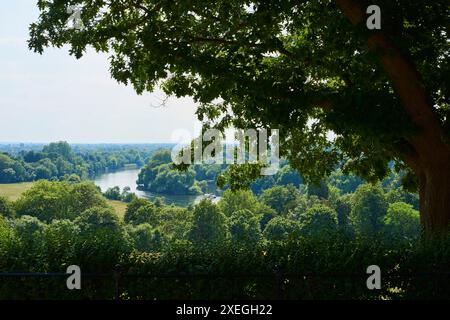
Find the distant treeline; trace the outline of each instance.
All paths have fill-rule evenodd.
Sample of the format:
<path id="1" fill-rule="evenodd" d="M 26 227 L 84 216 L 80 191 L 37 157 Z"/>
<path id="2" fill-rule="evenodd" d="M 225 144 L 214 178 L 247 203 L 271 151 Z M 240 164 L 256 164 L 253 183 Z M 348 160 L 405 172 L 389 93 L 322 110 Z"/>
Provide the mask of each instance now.
<path id="1" fill-rule="evenodd" d="M 69 179 L 76 180 L 88 179 L 109 170 L 115 170 L 123 168 L 127 165 L 132 164 L 140 167 L 147 163 L 154 152 L 159 148 L 168 146 L 163 144 L 147 145 L 78 145 L 72 146 L 65 142 L 57 142 L 37 147 L 36 145 L 0 145 L 0 183 L 11 183 L 33 181 L 42 179 L 53 180 L 65 180 Z"/>

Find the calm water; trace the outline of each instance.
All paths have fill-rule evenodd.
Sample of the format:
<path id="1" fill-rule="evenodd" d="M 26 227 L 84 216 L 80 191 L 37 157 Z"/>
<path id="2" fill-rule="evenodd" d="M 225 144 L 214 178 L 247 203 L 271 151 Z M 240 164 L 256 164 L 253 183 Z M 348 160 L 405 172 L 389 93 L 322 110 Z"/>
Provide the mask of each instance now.
<path id="1" fill-rule="evenodd" d="M 150 192 L 137 190 L 137 186 L 136 182 L 140 169 L 126 169 L 128 170 L 118 171 L 101 175 L 94 180 L 95 184 L 100 187 L 103 192 L 110 188 L 117 186 L 122 190 L 127 186 L 131 188 L 131 192 L 136 193 L 138 197 L 149 199 L 153 199 L 157 197 L 161 197 L 164 198 L 167 204 L 175 204 L 181 206 L 186 206 L 192 203 L 196 203 L 200 201 L 205 196 L 201 195 L 169 195 L 157 194 Z"/>

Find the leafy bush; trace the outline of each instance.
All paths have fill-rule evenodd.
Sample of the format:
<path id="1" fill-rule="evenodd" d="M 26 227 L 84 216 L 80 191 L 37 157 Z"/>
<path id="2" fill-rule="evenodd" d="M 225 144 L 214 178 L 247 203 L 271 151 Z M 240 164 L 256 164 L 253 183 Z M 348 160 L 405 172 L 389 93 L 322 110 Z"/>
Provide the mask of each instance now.
<path id="1" fill-rule="evenodd" d="M 238 190 L 234 192 L 231 190 L 226 190 L 218 203 L 220 209 L 228 218 L 235 212 L 241 210 L 248 210 L 254 213 L 260 213 L 258 212 L 260 204 L 256 198 L 251 191 L 247 190 Z"/>
<path id="2" fill-rule="evenodd" d="M 254 214 L 248 210 L 245 209 L 234 212 L 229 219 L 229 229 L 231 237 L 232 242 L 244 245 L 254 246 L 256 244 L 260 241 L 262 236 L 261 234 L 259 217 Z"/>
<path id="3" fill-rule="evenodd" d="M 151 225 L 147 223 L 143 223 L 136 226 L 129 226 L 128 232 L 133 241 L 134 247 L 137 251 L 144 252 L 157 252 L 161 251 L 163 241 L 161 232 L 157 229 L 153 229 Z"/>
<path id="4" fill-rule="evenodd" d="M 140 198 L 134 198 L 127 206 L 127 208 L 125 213 L 124 218 L 125 223 L 129 223 L 134 220 L 136 219 L 136 213 L 140 208 L 151 204 L 148 200 Z"/>
<path id="5" fill-rule="evenodd" d="M 83 212 L 75 221 L 76 225 L 80 228 L 79 239 L 76 243 L 76 255 L 74 261 L 82 268 L 87 271 L 97 272 L 105 270 L 112 270 L 117 263 L 132 250 L 132 242 L 123 224 L 112 209 L 99 207 L 94 207 Z"/>
<path id="6" fill-rule="evenodd" d="M 287 187 L 281 186 L 276 186 L 270 189 L 264 191 L 260 197 L 261 201 L 272 208 L 280 214 L 286 215 L 289 211 L 295 207 L 296 198 L 299 194 L 298 190 L 292 185 L 288 185 Z"/>
<path id="7" fill-rule="evenodd" d="M 385 224 L 384 229 L 385 233 L 390 236 L 399 239 L 409 240 L 419 238 L 421 228 L 420 225 L 419 211 L 413 209 L 412 205 L 407 204 L 402 202 L 395 202 L 397 203 L 390 204 L 388 209 L 387 214 L 384 219 Z"/>
<path id="8" fill-rule="evenodd" d="M 287 241 L 290 239 L 298 238 L 300 230 L 300 225 L 298 222 L 287 219 L 283 217 L 275 217 L 267 223 L 263 233 L 265 238 L 272 241 Z"/>
<path id="9" fill-rule="evenodd" d="M 15 215 L 13 205 L 9 200 L 4 197 L 1 197 L 0 195 L 0 216 L 6 217 L 9 218 L 13 218 Z"/>
<path id="10" fill-rule="evenodd" d="M 118 201 L 121 200 L 121 191 L 119 187 L 117 185 L 116 187 L 110 188 L 109 188 L 104 192 L 104 196 L 108 199 L 110 200 L 114 200 Z"/>
<path id="11" fill-rule="evenodd" d="M 387 212 L 387 205 L 383 189 L 379 185 L 365 184 L 358 187 L 358 188 L 352 197 L 352 207 L 350 215 L 350 218 L 354 227 L 355 232 L 360 236 L 371 236 L 375 235 L 381 231 L 383 225 L 384 217 Z"/>
<path id="12" fill-rule="evenodd" d="M 315 237 L 320 236 L 325 237 L 330 234 L 335 233 L 338 229 L 338 225 L 337 216 L 336 212 L 332 209 L 323 205 L 316 205 L 306 211 L 306 213 L 300 216 L 301 231 L 302 235 L 310 237 Z"/>
<path id="13" fill-rule="evenodd" d="M 193 219 L 192 228 L 189 234 L 189 239 L 194 243 L 200 244 L 213 243 L 219 243 L 228 238 L 227 221 L 225 216 L 216 205 L 209 200 L 204 199 L 199 204 L 195 206 L 193 213 Z"/>
<path id="14" fill-rule="evenodd" d="M 70 184 L 67 182 L 45 181 L 43 180 L 36 183 L 17 200 L 15 204 L 17 215 L 21 216 L 26 215 L 35 217 L 42 221 L 50 222 L 54 219 L 74 219 L 82 212 L 90 208 L 97 206 L 107 207 L 105 200 L 96 186 L 92 183 L 88 182 L 84 182 L 76 184 Z"/>

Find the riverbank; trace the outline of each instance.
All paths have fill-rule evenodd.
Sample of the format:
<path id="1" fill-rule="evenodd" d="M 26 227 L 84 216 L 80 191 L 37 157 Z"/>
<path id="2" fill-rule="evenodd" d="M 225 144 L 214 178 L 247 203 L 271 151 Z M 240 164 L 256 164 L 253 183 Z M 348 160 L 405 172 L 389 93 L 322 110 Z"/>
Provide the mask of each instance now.
<path id="1" fill-rule="evenodd" d="M 148 191 L 139 190 L 136 182 L 141 169 L 133 168 L 135 169 L 129 169 L 106 173 L 99 176 L 94 179 L 94 183 L 101 188 L 102 192 L 104 192 L 110 188 L 119 187 L 121 191 L 126 187 L 130 187 L 130 192 L 135 193 L 138 197 L 150 200 L 154 200 L 157 198 L 163 198 L 166 204 L 173 204 L 178 206 L 187 207 L 188 205 L 197 203 L 204 198 L 212 198 L 212 195 L 208 194 L 194 195 L 178 195 L 160 194 Z M 221 197 L 215 197 L 212 201 L 218 201 Z"/>
<path id="2" fill-rule="evenodd" d="M 208 198 L 215 202 L 216 202 L 221 198 L 210 193 L 199 195 L 175 195 L 159 194 L 147 191 L 138 190 L 136 182 L 140 169 L 135 167 L 103 174 L 92 180 L 104 193 L 109 188 L 118 186 L 122 191 L 124 187 L 130 187 L 130 192 L 135 193 L 138 197 L 153 200 L 157 198 L 163 198 L 166 204 L 173 204 L 178 206 L 187 207 L 188 205 L 197 203 L 203 199 Z M 34 182 L 23 182 L 25 183 L 0 184 L 0 196 L 4 196 L 11 201 L 15 201 L 25 192 L 31 188 Z M 118 215 L 122 218 L 125 212 L 127 204 L 123 202 L 111 200 L 107 201 L 115 210 Z"/>

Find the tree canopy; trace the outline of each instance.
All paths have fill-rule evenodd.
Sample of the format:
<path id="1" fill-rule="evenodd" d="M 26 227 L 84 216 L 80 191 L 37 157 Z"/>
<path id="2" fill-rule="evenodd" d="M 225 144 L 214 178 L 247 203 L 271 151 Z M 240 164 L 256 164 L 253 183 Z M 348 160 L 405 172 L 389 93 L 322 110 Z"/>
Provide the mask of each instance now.
<path id="1" fill-rule="evenodd" d="M 275 127 L 280 130 L 281 153 L 288 157 L 292 166 L 300 171 L 305 179 L 313 180 L 330 173 L 338 161 L 344 163 L 344 171 L 356 171 L 363 179 L 374 180 L 386 176 L 390 160 L 396 160 L 399 168 L 407 170 L 406 182 L 420 187 L 422 223 L 427 230 L 441 230 L 447 228 L 450 222 L 448 203 L 450 177 L 449 114 L 449 84 L 450 62 L 448 34 L 450 11 L 447 0 L 413 2 L 408 0 L 391 1 L 387 0 L 257 1 L 222 0 L 218 1 L 191 0 L 187 1 L 148 0 L 144 1 L 122 0 L 99 0 L 51 1 L 39 0 L 38 4 L 41 14 L 37 22 L 31 25 L 29 47 L 42 54 L 45 47 L 69 45 L 71 54 L 79 59 L 91 47 L 110 54 L 111 74 L 119 82 L 133 85 L 137 92 L 150 91 L 160 85 L 168 95 L 192 96 L 199 105 L 197 114 L 200 120 L 214 124 L 220 128 L 231 125 L 241 128 Z M 375 4 L 381 7 L 382 17 L 382 30 L 369 30 L 366 26 L 366 7 Z M 84 29 L 76 30 L 67 24 L 69 4 L 79 6 Z"/>

